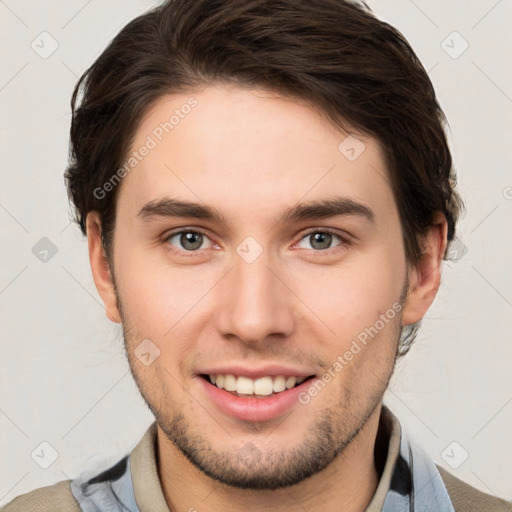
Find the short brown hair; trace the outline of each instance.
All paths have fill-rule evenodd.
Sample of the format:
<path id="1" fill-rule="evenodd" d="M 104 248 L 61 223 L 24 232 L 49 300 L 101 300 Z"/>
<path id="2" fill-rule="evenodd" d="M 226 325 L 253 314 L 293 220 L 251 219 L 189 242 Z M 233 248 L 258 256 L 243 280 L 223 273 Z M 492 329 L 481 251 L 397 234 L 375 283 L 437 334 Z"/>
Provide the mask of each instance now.
<path id="1" fill-rule="evenodd" d="M 375 17 L 365 3 L 347 0 L 168 0 L 160 6 L 135 19 L 122 29 L 96 61 L 80 78 L 72 97 L 71 155 L 66 175 L 69 196 L 75 206 L 76 219 L 85 235 L 85 218 L 90 211 L 97 211 L 101 218 L 103 243 L 108 257 L 111 251 L 117 187 L 105 198 L 97 198 L 93 191 L 103 185 L 122 166 L 140 121 L 155 101 L 165 94 L 184 92 L 216 82 L 261 87 L 303 100 L 316 107 L 338 126 L 351 128 L 376 138 L 384 149 L 387 167 L 400 217 L 407 260 L 413 264 L 419 262 L 421 237 L 431 225 L 436 211 L 445 215 L 448 225 L 448 239 L 452 241 L 462 202 L 454 189 L 455 179 L 444 127 L 446 121 L 427 73 L 408 43 L 399 31 Z"/>

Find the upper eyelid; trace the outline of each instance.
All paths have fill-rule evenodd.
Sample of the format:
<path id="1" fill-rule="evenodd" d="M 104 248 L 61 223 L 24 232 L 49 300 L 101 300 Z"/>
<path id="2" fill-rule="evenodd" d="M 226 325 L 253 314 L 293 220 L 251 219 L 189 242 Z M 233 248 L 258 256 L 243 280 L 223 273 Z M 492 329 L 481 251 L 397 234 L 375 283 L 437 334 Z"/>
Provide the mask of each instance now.
<path id="1" fill-rule="evenodd" d="M 338 236 L 342 239 L 346 237 L 340 232 L 340 230 L 333 228 L 310 228 L 302 234 L 301 239 L 310 234 L 319 232 L 320 233 L 329 233 Z M 348 238 L 348 235 L 345 236 Z"/>
<path id="2" fill-rule="evenodd" d="M 175 231 L 171 231 L 167 232 L 163 235 L 163 240 L 165 241 L 174 236 L 185 233 L 198 233 L 211 239 L 211 236 L 205 231 L 199 228 L 180 228 Z"/>

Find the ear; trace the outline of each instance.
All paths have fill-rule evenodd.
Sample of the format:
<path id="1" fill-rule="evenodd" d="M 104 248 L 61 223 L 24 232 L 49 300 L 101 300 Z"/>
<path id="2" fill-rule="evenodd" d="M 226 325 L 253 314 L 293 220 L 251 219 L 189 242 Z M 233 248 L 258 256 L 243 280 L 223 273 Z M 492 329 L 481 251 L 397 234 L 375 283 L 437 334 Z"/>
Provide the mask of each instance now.
<path id="1" fill-rule="evenodd" d="M 410 268 L 409 273 L 409 285 L 408 294 L 404 305 L 402 319 L 402 324 L 407 325 L 415 323 L 422 319 L 433 302 L 439 288 L 441 276 L 442 264 L 447 245 L 447 223 L 444 215 L 439 213 L 434 215 L 434 223 L 422 240 L 422 253 L 419 263 L 415 266 Z"/>
<path id="2" fill-rule="evenodd" d="M 117 323 L 121 323 L 121 317 L 118 310 L 113 281 L 108 262 L 102 246 L 101 233 L 101 221 L 97 212 L 93 211 L 88 214 L 86 220 L 86 229 L 88 241 L 89 257 L 92 272 L 96 287 L 105 306 L 106 314 L 111 321 Z"/>

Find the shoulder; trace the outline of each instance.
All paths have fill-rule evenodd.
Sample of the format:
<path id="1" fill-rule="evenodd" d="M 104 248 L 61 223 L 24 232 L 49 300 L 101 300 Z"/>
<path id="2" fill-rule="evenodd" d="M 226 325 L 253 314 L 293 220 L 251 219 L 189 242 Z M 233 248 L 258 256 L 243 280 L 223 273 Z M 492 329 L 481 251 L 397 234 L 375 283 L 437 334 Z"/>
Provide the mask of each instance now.
<path id="1" fill-rule="evenodd" d="M 459 479 L 454 476 L 439 466 L 437 468 L 442 478 L 456 512 L 512 512 L 512 504 L 506 501 L 480 491 Z"/>
<path id="2" fill-rule="evenodd" d="M 61 481 L 53 485 L 36 489 L 32 491 L 17 497 L 2 508 L 2 512 L 24 512 L 28 511 L 39 512 L 80 512 L 80 508 L 71 491 L 71 480 Z"/>

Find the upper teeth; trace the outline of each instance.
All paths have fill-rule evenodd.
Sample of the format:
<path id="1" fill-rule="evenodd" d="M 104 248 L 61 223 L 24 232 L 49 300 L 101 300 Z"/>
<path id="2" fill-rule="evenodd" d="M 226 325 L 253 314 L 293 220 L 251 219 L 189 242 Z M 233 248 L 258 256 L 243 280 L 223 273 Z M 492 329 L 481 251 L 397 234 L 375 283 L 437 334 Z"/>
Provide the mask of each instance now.
<path id="1" fill-rule="evenodd" d="M 245 395 L 268 395 L 290 389 L 304 381 L 306 377 L 284 376 L 278 376 L 274 377 L 268 376 L 256 379 L 252 379 L 242 376 L 237 377 L 232 374 L 220 374 L 216 375 L 209 375 L 211 382 L 219 388 Z"/>

